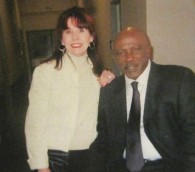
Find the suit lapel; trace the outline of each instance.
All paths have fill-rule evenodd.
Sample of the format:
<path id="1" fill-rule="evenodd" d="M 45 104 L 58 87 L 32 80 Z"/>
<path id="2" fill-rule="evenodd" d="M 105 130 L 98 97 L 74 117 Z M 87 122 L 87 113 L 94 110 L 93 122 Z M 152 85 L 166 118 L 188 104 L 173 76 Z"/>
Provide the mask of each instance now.
<path id="1" fill-rule="evenodd" d="M 152 62 L 151 64 L 151 68 L 148 81 L 147 88 L 145 104 L 144 111 L 144 122 L 146 123 L 148 122 L 152 115 L 157 113 L 157 106 L 159 103 L 160 97 L 162 96 L 160 91 L 163 84 L 163 81 L 162 76 L 164 75 L 159 75 L 160 71 L 160 69 L 157 64 L 156 64 Z"/>
<path id="2" fill-rule="evenodd" d="M 119 112 L 116 114 L 120 114 L 120 116 L 118 116 L 122 119 L 123 123 L 124 121 L 126 122 L 127 117 L 126 102 L 126 94 L 125 81 L 124 76 L 121 76 L 119 79 L 119 81 L 117 85 L 116 86 L 113 91 L 114 91 L 113 96 L 114 94 L 113 105 L 115 108 L 116 112 Z"/>

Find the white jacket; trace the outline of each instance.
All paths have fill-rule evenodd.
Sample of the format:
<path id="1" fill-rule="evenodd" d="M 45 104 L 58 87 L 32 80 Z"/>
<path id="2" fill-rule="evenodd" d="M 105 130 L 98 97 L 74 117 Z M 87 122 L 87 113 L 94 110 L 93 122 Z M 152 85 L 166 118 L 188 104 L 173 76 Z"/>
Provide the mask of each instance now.
<path id="1" fill-rule="evenodd" d="M 62 68 L 60 70 L 54 69 L 55 61 L 48 63 L 44 63 L 35 69 L 31 86 L 29 93 L 29 105 L 26 118 L 25 129 L 27 147 L 29 159 L 28 161 L 31 169 L 39 169 L 48 167 L 48 162 L 47 149 L 57 149 L 65 151 L 87 149 L 96 137 L 97 112 L 98 106 L 100 86 L 95 75 L 93 74 L 91 61 L 86 59 L 82 64 L 81 69 L 77 70 L 70 59 L 65 55 L 63 58 Z"/>

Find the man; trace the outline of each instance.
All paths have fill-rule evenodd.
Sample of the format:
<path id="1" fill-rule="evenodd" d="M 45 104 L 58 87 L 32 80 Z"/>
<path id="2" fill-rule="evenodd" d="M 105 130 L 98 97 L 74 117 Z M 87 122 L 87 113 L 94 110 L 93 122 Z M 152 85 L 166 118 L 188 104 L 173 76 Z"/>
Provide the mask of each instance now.
<path id="1" fill-rule="evenodd" d="M 110 84 L 101 90 L 99 106 L 99 113 L 97 131 L 98 129 L 98 136 L 91 148 L 106 154 L 106 170 L 112 172 L 131 172 L 135 171 L 148 172 L 195 172 L 195 74 L 189 69 L 184 67 L 172 65 L 158 65 L 152 61 L 152 48 L 148 36 L 143 32 L 136 28 L 129 27 L 119 33 L 113 43 L 114 58 L 119 67 L 124 74 L 116 79 Z M 133 114 L 129 111 L 134 108 L 131 105 L 134 93 L 131 84 L 135 80 L 138 84 L 138 92 L 140 105 L 137 111 L 142 117 L 138 125 L 133 128 L 128 126 L 136 123 L 130 119 Z M 136 141 L 128 134 L 129 132 L 136 137 Z M 138 150 L 133 150 L 135 145 Z M 134 129 L 139 129 L 138 133 Z M 132 156 L 135 154 L 136 158 Z M 141 146 L 136 146 L 141 144 Z"/>

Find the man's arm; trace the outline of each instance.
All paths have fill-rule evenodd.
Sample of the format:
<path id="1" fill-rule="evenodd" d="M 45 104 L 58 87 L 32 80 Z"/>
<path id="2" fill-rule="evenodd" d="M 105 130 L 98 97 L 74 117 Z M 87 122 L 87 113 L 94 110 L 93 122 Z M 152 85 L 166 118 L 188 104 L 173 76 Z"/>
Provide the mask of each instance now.
<path id="1" fill-rule="evenodd" d="M 181 118 L 182 125 L 182 131 L 183 135 L 182 138 L 183 142 L 181 146 L 182 152 L 183 163 L 184 169 L 182 169 L 186 172 L 194 172 L 195 170 L 195 75 L 192 71 L 188 70 L 187 69 L 184 73 L 180 90 L 178 101 L 178 111 Z"/>

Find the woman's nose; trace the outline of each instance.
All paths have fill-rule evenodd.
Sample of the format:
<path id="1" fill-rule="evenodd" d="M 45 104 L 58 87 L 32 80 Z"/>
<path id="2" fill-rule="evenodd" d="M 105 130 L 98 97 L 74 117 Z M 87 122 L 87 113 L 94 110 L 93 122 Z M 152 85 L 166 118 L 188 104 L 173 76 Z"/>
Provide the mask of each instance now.
<path id="1" fill-rule="evenodd" d="M 74 40 L 78 39 L 78 32 L 77 34 L 76 32 L 72 34 L 73 41 Z"/>

